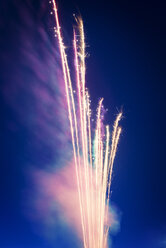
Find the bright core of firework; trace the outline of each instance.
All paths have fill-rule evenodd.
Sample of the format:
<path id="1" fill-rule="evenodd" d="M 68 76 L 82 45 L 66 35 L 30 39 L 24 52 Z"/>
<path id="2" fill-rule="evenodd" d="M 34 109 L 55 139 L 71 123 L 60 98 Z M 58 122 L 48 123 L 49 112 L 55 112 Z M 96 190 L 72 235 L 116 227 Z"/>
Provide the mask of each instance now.
<path id="1" fill-rule="evenodd" d="M 77 183 L 80 211 L 80 217 L 81 221 L 83 242 L 84 248 L 106 248 L 109 228 L 108 222 L 109 214 L 109 203 L 111 179 L 112 171 L 118 143 L 121 132 L 121 127 L 119 127 L 119 122 L 122 116 L 121 111 L 118 115 L 113 126 L 112 138 L 110 140 L 110 135 L 109 126 L 104 127 L 102 113 L 103 104 L 103 99 L 100 100 L 98 105 L 97 112 L 96 126 L 94 134 L 94 139 L 92 139 L 91 118 L 90 99 L 88 91 L 85 85 L 85 59 L 86 55 L 85 50 L 85 42 L 83 22 L 81 18 L 75 18 L 77 23 L 77 28 L 74 28 L 73 41 L 73 46 L 75 62 L 77 93 L 77 99 L 75 99 L 71 77 L 66 53 L 61 31 L 56 4 L 55 0 L 52 0 L 56 24 L 55 30 L 59 45 L 63 72 L 65 87 L 65 92 L 67 103 L 70 126 L 74 159 Z"/>

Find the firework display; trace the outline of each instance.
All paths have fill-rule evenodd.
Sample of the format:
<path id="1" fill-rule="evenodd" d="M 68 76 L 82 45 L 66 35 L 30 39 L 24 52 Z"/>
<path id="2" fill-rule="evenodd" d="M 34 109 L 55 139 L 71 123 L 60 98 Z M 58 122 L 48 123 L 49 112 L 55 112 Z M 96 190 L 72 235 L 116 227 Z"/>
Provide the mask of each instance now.
<path id="1" fill-rule="evenodd" d="M 99 102 L 97 110 L 96 124 L 95 131 L 92 127 L 90 97 L 86 87 L 85 76 L 86 68 L 85 63 L 86 53 L 85 48 L 86 48 L 83 22 L 81 18 L 75 17 L 77 25 L 73 32 L 73 47 L 75 64 L 76 78 L 76 86 L 77 90 L 76 95 L 74 94 L 72 78 L 70 73 L 65 46 L 63 42 L 62 34 L 55 0 L 52 0 L 56 25 L 55 32 L 58 40 L 65 86 L 65 94 L 67 103 L 73 152 L 78 193 L 82 234 L 83 246 L 86 248 L 103 248 L 107 247 L 107 240 L 109 228 L 109 208 L 110 190 L 112 170 L 118 143 L 121 132 L 121 127 L 119 127 L 119 122 L 122 116 L 121 112 L 118 114 L 113 127 L 112 135 L 110 135 L 109 126 L 104 127 L 103 120 L 103 97 Z"/>

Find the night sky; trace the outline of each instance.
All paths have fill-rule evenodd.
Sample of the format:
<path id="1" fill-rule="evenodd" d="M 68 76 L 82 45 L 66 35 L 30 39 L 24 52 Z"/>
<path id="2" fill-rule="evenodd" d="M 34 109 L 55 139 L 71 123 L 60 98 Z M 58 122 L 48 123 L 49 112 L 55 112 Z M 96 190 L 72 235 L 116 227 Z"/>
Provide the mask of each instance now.
<path id="1" fill-rule="evenodd" d="M 112 191 L 111 200 L 118 209 L 120 221 L 120 229 L 112 238 L 112 248 L 166 248 L 166 162 L 165 157 L 166 137 L 165 133 L 166 121 L 165 109 L 166 89 L 165 83 L 166 77 L 165 71 L 166 59 L 166 37 L 165 28 L 166 24 L 165 5 L 164 1 L 150 1 L 146 0 L 124 1 L 102 0 L 104 1 L 84 0 L 58 0 L 57 4 L 70 59 L 72 55 L 72 26 L 74 22 L 72 13 L 81 14 L 84 21 L 88 55 L 87 62 L 87 84 L 92 100 L 92 109 L 95 113 L 96 105 L 100 97 L 104 97 L 104 105 L 108 110 L 104 122 L 112 125 L 118 111 L 123 110 L 123 117 L 121 124 L 123 130 L 119 145 L 113 173 Z M 38 116 L 38 109 L 37 100 L 40 107 L 40 97 L 34 99 L 31 95 L 35 83 L 37 90 L 42 81 L 49 79 L 54 68 L 49 68 L 51 45 L 56 48 L 57 43 L 53 31 L 54 22 L 51 14 L 50 16 L 51 7 L 48 1 L 28 0 L 0 0 L 0 113 L 1 118 L 0 125 L 0 242 L 0 248 L 31 248 L 74 247 L 72 237 L 70 242 L 63 241 L 75 234 L 66 230 L 62 233 L 52 242 L 40 232 L 39 223 L 29 216 L 29 200 L 33 187 L 30 172 L 32 167 L 43 168 L 57 162 L 59 154 L 56 147 L 46 141 L 45 136 L 49 138 L 50 133 L 45 130 L 46 124 L 40 126 L 38 135 L 38 120 L 42 115 Z M 31 68 L 31 59 L 28 54 L 33 52 L 40 60 L 41 65 L 34 62 L 37 68 Z M 47 33 L 48 39 L 41 35 L 41 29 Z M 42 70 L 42 78 L 35 70 Z M 55 137 L 59 130 L 58 126 L 55 130 Z M 47 52 L 42 48 L 47 46 Z M 44 136 L 43 140 L 40 136 Z"/>

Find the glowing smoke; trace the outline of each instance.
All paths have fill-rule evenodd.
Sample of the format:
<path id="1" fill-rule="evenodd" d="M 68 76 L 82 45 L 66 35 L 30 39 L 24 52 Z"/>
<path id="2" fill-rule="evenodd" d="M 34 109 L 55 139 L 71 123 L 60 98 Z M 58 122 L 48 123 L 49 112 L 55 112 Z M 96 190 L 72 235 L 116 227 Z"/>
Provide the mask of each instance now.
<path id="1" fill-rule="evenodd" d="M 37 192 L 35 203 L 38 217 L 47 220 L 50 212 L 52 211 L 52 205 L 54 210 L 60 213 L 64 221 L 68 223 L 79 235 L 80 239 L 82 239 L 82 234 L 80 214 L 80 209 L 78 195 L 77 185 L 77 181 L 75 173 L 74 162 L 72 162 L 67 164 L 63 169 L 59 169 L 59 171 L 53 172 L 47 172 L 42 170 L 34 172 L 34 183 L 37 184 Z M 112 209 L 109 214 L 109 216 L 107 225 L 111 226 L 112 230 L 117 230 L 119 224 L 119 220 L 116 212 Z M 83 202 L 85 210 L 86 208 L 86 189 L 84 183 L 83 194 L 84 201 Z M 98 216 L 93 215 L 93 222 L 95 222 Z M 84 178 L 84 170 L 82 168 L 82 174 Z M 95 214 L 98 215 L 97 211 Z"/>

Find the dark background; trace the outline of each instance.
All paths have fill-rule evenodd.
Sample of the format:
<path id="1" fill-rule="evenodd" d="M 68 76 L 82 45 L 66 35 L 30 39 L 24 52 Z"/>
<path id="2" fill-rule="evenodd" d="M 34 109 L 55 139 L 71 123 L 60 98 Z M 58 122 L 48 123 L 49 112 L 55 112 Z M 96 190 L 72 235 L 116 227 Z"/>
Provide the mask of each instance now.
<path id="1" fill-rule="evenodd" d="M 72 34 L 73 13 L 81 13 L 85 24 L 85 32 L 90 56 L 87 60 L 87 83 L 95 109 L 99 97 L 104 97 L 104 106 L 110 110 L 106 116 L 106 123 L 112 123 L 118 111 L 123 108 L 124 117 L 121 123 L 123 131 L 114 168 L 112 188 L 112 200 L 116 205 L 121 213 L 120 232 L 113 237 L 113 248 L 166 248 L 166 196 L 165 132 L 166 121 L 165 108 L 166 88 L 165 84 L 166 76 L 165 72 L 166 58 L 165 50 L 166 42 L 165 32 L 166 18 L 164 1 L 129 1 L 105 1 L 88 1 L 84 0 L 72 1 L 58 0 L 59 13 L 68 43 Z M 18 9 L 23 11 L 27 8 L 37 22 L 40 13 L 43 17 L 42 22 L 52 24 L 49 20 L 50 16 L 44 13 L 51 10 L 47 1 L 4 1 L 0 2 L 0 50 L 1 54 L 0 65 L 1 95 L 0 103 L 1 115 L 0 148 L 1 146 L 0 165 L 0 248 L 24 248 L 53 247 L 32 228 L 33 224 L 26 218 L 22 210 L 22 190 L 26 187 L 24 165 L 27 159 L 37 161 L 38 157 L 34 152 L 29 152 L 27 145 L 29 134 L 18 119 L 5 97 L 3 88 L 8 84 L 8 77 L 16 72 L 17 59 L 19 59 L 17 52 L 18 47 L 22 45 L 17 38 L 19 33 L 14 23 L 21 26 L 25 16 L 18 17 Z M 7 124 L 12 121 L 17 124 L 16 132 Z M 54 247 L 67 247 L 60 239 Z M 5 54 L 10 54 L 7 61 Z M 53 35 L 50 28 L 48 34 Z M 14 83 L 15 79 L 9 78 Z M 47 156 L 51 156 L 48 151 Z M 43 164 L 48 161 L 43 160 Z"/>

